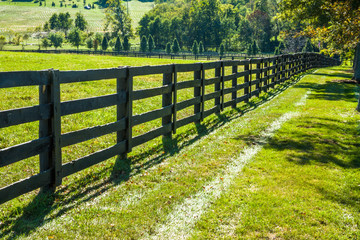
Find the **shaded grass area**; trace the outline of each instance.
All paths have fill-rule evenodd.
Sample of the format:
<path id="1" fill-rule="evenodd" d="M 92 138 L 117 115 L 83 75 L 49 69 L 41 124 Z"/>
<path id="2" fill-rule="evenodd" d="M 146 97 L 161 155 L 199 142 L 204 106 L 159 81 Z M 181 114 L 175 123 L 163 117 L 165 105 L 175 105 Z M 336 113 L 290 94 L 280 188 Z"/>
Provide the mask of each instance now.
<path id="1" fill-rule="evenodd" d="M 229 192 L 225 194 L 215 203 L 213 208 L 209 210 L 210 214 L 204 217 L 198 224 L 194 239 L 203 238 L 256 239 L 357 239 L 360 235 L 359 225 L 360 214 L 359 210 L 360 196 L 360 176 L 359 172 L 360 162 L 360 116 L 355 110 L 357 101 L 355 92 L 360 89 L 352 84 L 334 83 L 333 79 L 346 78 L 352 77 L 340 67 L 319 70 L 305 78 L 293 88 L 309 91 L 306 105 L 299 107 L 300 116 L 285 124 L 269 142 L 260 153 L 236 180 Z M 256 141 L 256 136 L 248 136 L 245 140 L 250 143 Z"/>

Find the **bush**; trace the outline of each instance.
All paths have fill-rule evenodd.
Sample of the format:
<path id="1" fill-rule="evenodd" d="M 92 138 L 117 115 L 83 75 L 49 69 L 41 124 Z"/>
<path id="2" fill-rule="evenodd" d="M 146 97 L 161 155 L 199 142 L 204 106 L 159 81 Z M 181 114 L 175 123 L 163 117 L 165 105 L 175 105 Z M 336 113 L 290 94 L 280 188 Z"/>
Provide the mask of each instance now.
<path id="1" fill-rule="evenodd" d="M 199 51 L 199 47 L 197 42 L 195 39 L 192 46 L 192 49 L 191 50 L 194 55 L 197 55 Z"/>
<path id="2" fill-rule="evenodd" d="M 129 42 L 128 36 L 125 36 L 123 42 L 123 48 L 125 51 L 129 51 L 130 50 L 130 46 L 131 46 Z"/>
<path id="3" fill-rule="evenodd" d="M 199 54 L 203 54 L 204 52 L 204 46 L 202 41 L 200 41 L 199 44 Z"/>
<path id="4" fill-rule="evenodd" d="M 152 36 L 153 35 L 150 35 L 148 41 L 148 48 L 149 52 L 153 52 L 152 51 L 154 48 L 154 40 Z"/>
<path id="5" fill-rule="evenodd" d="M 114 50 L 118 52 L 120 52 L 122 49 L 122 45 L 119 37 L 119 35 L 116 39 Z"/>
<path id="6" fill-rule="evenodd" d="M 109 45 L 108 46 L 108 41 L 106 37 L 104 35 L 102 42 L 101 47 L 103 51 L 106 51 Z"/>
<path id="7" fill-rule="evenodd" d="M 171 52 L 171 44 L 169 41 L 166 45 L 166 49 L 165 50 L 167 54 L 170 54 Z"/>
<path id="8" fill-rule="evenodd" d="M 177 39 L 175 38 L 173 41 L 172 47 L 171 48 L 173 53 L 175 53 L 175 54 L 179 52 L 180 51 L 180 47 Z"/>

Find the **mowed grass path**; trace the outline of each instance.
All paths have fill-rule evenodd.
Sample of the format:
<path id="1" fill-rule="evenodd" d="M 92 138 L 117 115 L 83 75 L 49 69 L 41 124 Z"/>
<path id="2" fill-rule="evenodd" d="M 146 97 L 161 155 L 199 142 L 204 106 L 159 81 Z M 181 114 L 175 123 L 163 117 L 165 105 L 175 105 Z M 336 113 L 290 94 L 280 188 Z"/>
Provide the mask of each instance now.
<path id="1" fill-rule="evenodd" d="M 360 116 L 355 110 L 357 86 L 331 81 L 351 78 L 344 68 L 338 67 L 318 70 L 309 74 L 292 86 L 287 83 L 238 108 L 208 118 L 200 125 L 190 125 L 179 130 L 172 140 L 162 146 L 160 141 L 154 141 L 152 145 L 136 151 L 126 159 L 113 159 L 93 167 L 67 179 L 53 196 L 29 194 L 0 206 L 0 236 L 4 238 L 53 239 L 90 239 L 94 238 L 113 239 L 165 238 L 173 233 L 173 238 L 208 239 L 218 238 L 233 239 L 269 238 L 298 239 L 345 239 L 359 237 L 359 218 L 360 176 L 359 172 Z M 165 225 L 175 233 L 164 232 Z M 244 155 L 250 156 L 244 162 Z M 248 152 L 256 150 L 253 155 Z"/>

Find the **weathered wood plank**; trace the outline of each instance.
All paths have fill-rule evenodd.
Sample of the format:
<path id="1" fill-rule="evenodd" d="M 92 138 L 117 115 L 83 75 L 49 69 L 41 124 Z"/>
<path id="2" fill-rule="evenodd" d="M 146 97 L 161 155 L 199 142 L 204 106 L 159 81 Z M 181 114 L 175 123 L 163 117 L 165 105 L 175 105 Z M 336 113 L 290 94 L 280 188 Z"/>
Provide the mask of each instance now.
<path id="1" fill-rule="evenodd" d="M 137 115 L 134 115 L 132 119 L 132 126 L 134 126 L 147 122 L 160 118 L 167 116 L 172 114 L 172 105 L 168 105 L 170 106 L 163 107 L 162 109 L 159 109 L 141 114 Z"/>
<path id="2" fill-rule="evenodd" d="M 225 108 L 232 106 L 235 102 L 236 104 L 236 100 L 229 100 L 231 101 L 224 102 L 224 108 Z"/>
<path id="3" fill-rule="evenodd" d="M 207 62 L 203 63 L 203 69 L 205 70 L 217 68 L 221 67 L 221 61 L 216 61 L 218 62 Z"/>
<path id="4" fill-rule="evenodd" d="M 216 91 L 218 92 L 215 92 L 204 95 L 204 101 L 207 101 L 212 99 L 217 98 L 221 96 L 221 92 L 220 91 Z"/>
<path id="5" fill-rule="evenodd" d="M 220 83 L 221 79 L 220 77 L 213 77 L 215 78 L 205 79 L 204 84 L 206 86 L 213 84 Z"/>
<path id="6" fill-rule="evenodd" d="M 223 61 L 223 63 L 225 67 L 230 66 L 238 66 L 240 62 L 239 60 L 226 60 L 228 61 Z"/>
<path id="7" fill-rule="evenodd" d="M 8 165 L 19 161 L 39 154 L 44 151 L 50 148 L 51 142 L 51 138 L 50 136 L 38 139 L 17 145 L 3 149 L 0 150 L 0 167 L 3 167 Z"/>
<path id="8" fill-rule="evenodd" d="M 212 114 L 220 112 L 220 106 L 218 105 L 219 106 L 215 106 L 210 109 L 209 109 L 205 111 L 204 112 L 203 114 L 204 118 L 205 118 L 211 115 Z"/>
<path id="9" fill-rule="evenodd" d="M 260 83 L 260 79 L 255 80 L 251 81 L 250 85 L 253 86 L 251 85 L 259 84 Z"/>
<path id="10" fill-rule="evenodd" d="M 47 170 L 36 175 L 18 181 L 5 187 L 1 188 L 0 189 L 0 204 L 4 203 L 12 199 L 29 192 L 49 184 L 50 183 L 51 175 L 51 170 Z"/>
<path id="11" fill-rule="evenodd" d="M 172 73 L 173 69 L 172 63 L 168 65 L 149 66 L 131 67 L 130 66 L 132 77 L 146 75 L 159 74 L 168 74 Z"/>
<path id="12" fill-rule="evenodd" d="M 120 155 L 126 152 L 126 141 L 121 141 L 123 142 L 118 143 L 115 145 L 106 149 L 101 150 L 86 156 L 73 161 L 67 163 L 62 166 L 63 177 L 66 177 L 77 172 L 104 161 L 108 159 L 117 155 Z"/>
<path id="13" fill-rule="evenodd" d="M 172 128 L 172 124 L 170 123 L 158 128 L 157 128 L 142 135 L 137 136 L 132 139 L 132 141 L 133 147 L 140 145 L 149 141 L 157 137 L 171 133 Z"/>
<path id="14" fill-rule="evenodd" d="M 243 95 L 243 96 L 237 98 L 236 101 L 238 103 L 245 101 L 247 101 L 245 100 L 249 97 L 247 95 Z"/>
<path id="15" fill-rule="evenodd" d="M 237 85 L 236 88 L 236 90 L 239 90 L 244 89 L 248 87 L 249 87 L 249 82 L 245 82 L 245 83 Z"/>
<path id="16" fill-rule="evenodd" d="M 251 64 L 258 64 L 262 62 L 264 60 L 261 58 L 253 58 L 255 59 L 251 59 Z"/>
<path id="17" fill-rule="evenodd" d="M 48 70 L 44 70 L 42 71 L 27 71 L 5 72 L 0 72 L 0 88 L 7 88 L 25 86 L 45 85 L 49 85 L 50 82 L 49 78 L 49 74 Z"/>
<path id="18" fill-rule="evenodd" d="M 232 88 L 226 88 L 223 90 L 223 94 L 226 95 L 227 94 L 236 92 L 238 90 L 234 87 Z"/>
<path id="19" fill-rule="evenodd" d="M 109 68 L 107 69 L 97 69 L 93 70 L 75 71 L 63 71 L 59 72 L 59 79 L 61 84 L 70 83 L 82 82 L 109 79 L 121 78 L 125 78 L 126 76 L 126 68 Z"/>
<path id="20" fill-rule="evenodd" d="M 120 131 L 126 129 L 126 119 L 124 118 L 120 120 L 119 121 L 103 125 L 93 127 L 67 133 L 62 135 L 61 138 L 61 147 L 64 147 L 82 142 L 95 138 L 115 132 Z"/>
<path id="21" fill-rule="evenodd" d="M 186 125 L 191 123 L 199 121 L 201 117 L 201 114 L 199 113 L 196 114 L 182 119 L 181 119 L 177 121 L 177 124 L 178 128 Z"/>
<path id="22" fill-rule="evenodd" d="M 185 108 L 192 106 L 196 104 L 199 104 L 201 102 L 201 98 L 199 95 L 198 97 L 189 99 L 187 100 L 185 100 L 181 102 L 177 103 L 177 110 L 179 111 Z"/>
<path id="23" fill-rule="evenodd" d="M 193 80 L 180 82 L 177 82 L 177 89 L 179 90 L 187 88 L 196 87 L 202 86 L 201 85 L 201 79 L 197 79 Z"/>
<path id="24" fill-rule="evenodd" d="M 177 66 L 177 71 L 179 72 L 183 72 L 200 71 L 201 69 L 201 63 L 191 63 L 187 64 L 179 64 L 175 65 Z"/>
<path id="25" fill-rule="evenodd" d="M 170 93 L 172 90 L 172 84 L 170 84 L 165 86 L 149 89 L 137 90 L 133 92 L 133 100 L 138 100 L 152 97 L 164 94 Z"/>
<path id="26" fill-rule="evenodd" d="M 0 128 L 2 128 L 20 124 L 36 121 L 49 119 L 51 116 L 51 105 L 49 104 L 41 104 L 41 105 L 29 107 L 15 109 L 3 111 L 0 111 Z"/>
<path id="27" fill-rule="evenodd" d="M 120 94 L 114 94 L 102 96 L 83 99 L 63 102 L 61 104 L 61 110 L 62 116 L 79 113 L 82 112 L 94 110 L 111 106 L 123 103 L 125 104 L 126 102 L 126 92 L 124 91 Z"/>

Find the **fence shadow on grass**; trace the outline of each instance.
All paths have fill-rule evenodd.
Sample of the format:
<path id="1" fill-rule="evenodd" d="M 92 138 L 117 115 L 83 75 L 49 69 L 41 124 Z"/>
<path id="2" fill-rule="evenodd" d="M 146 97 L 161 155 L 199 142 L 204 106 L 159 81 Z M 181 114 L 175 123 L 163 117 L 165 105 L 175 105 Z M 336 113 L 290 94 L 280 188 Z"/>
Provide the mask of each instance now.
<path id="1" fill-rule="evenodd" d="M 195 124 L 193 131 L 183 131 L 179 134 L 175 134 L 172 138 L 163 138 L 163 145 L 158 145 L 148 150 L 134 156 L 125 158 L 117 157 L 114 165 L 108 164 L 97 169 L 91 168 L 89 173 L 76 180 L 71 184 L 59 187 L 54 194 L 39 193 L 28 205 L 21 210 L 21 216 L 8 219 L 0 225 L 0 237 L 11 239 L 15 239 L 18 235 L 27 236 L 35 229 L 54 219 L 62 216 L 69 211 L 77 207 L 81 204 L 92 200 L 111 188 L 124 182 L 144 170 L 146 170 L 161 163 L 167 158 L 177 153 L 187 146 L 191 145 L 205 136 L 229 122 L 244 115 L 246 113 L 254 110 L 265 103 L 269 101 L 296 83 L 300 80 L 301 75 L 291 81 L 287 81 L 257 98 L 252 99 L 249 103 L 243 104 L 239 107 L 232 110 L 217 114 L 210 117 L 204 122 Z M 135 164 L 144 159 L 149 159 L 140 165 Z M 18 209 L 9 214 L 16 217 Z M 11 201 L 19 201 L 15 199 Z"/>

